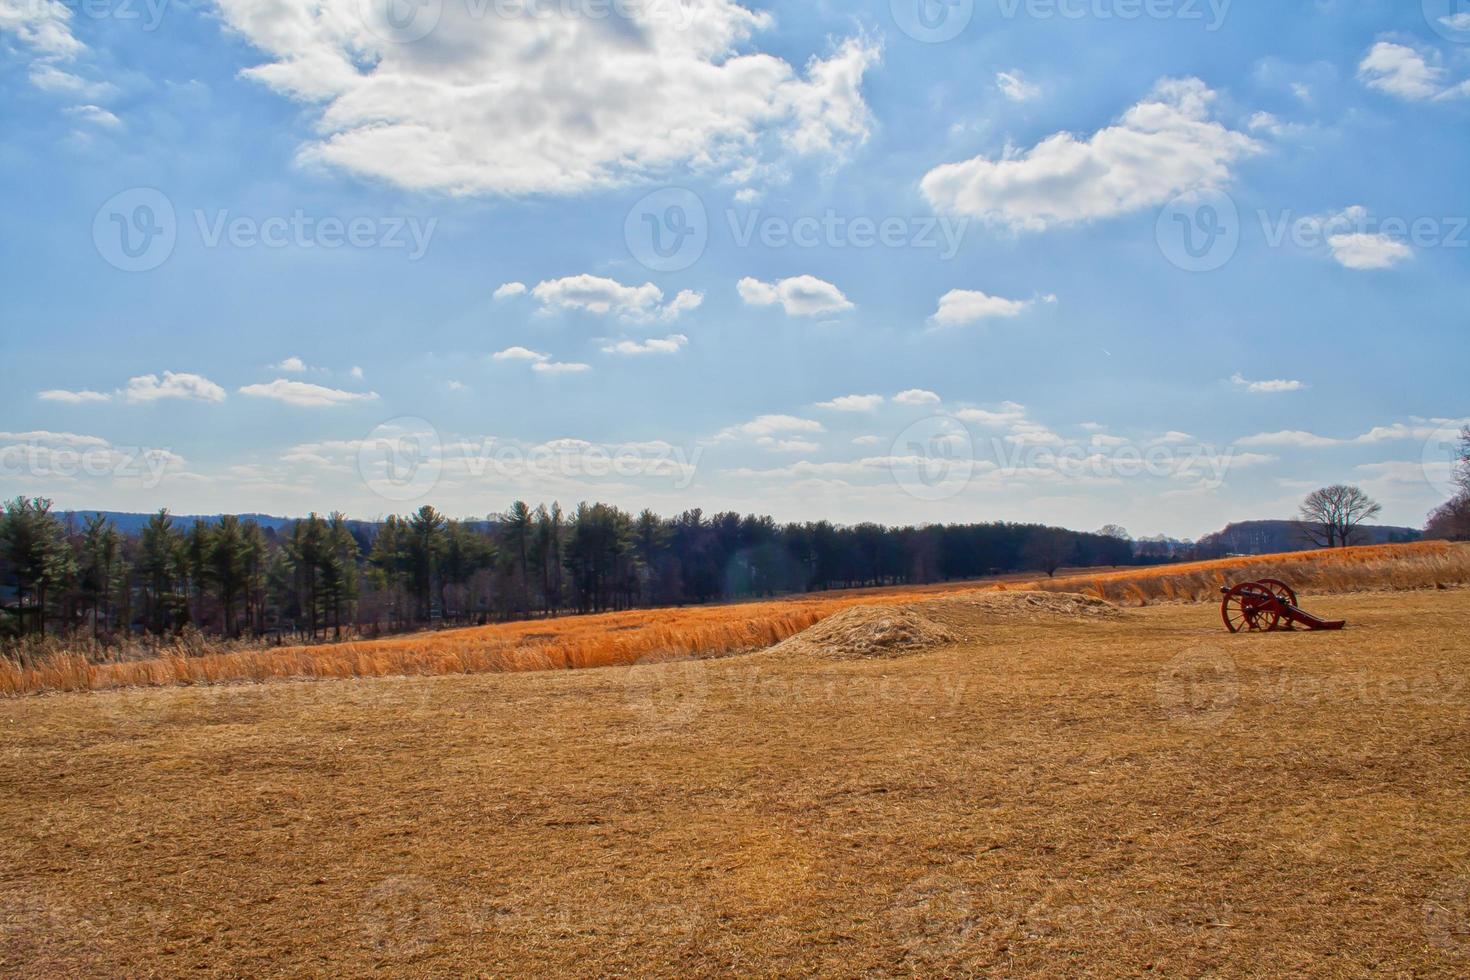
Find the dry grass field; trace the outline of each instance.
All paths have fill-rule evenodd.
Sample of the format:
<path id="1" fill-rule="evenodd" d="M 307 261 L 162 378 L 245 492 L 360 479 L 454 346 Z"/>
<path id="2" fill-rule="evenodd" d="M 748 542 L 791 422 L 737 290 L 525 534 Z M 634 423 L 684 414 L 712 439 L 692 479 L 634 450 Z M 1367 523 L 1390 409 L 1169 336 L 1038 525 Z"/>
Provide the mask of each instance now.
<path id="1" fill-rule="evenodd" d="M 322 975 L 381 971 L 399 975 L 846 975 L 1467 976 L 1470 952 L 1470 589 L 1329 593 L 1303 586 L 1305 608 L 1351 621 L 1344 633 L 1226 635 L 1214 603 L 1175 602 L 1096 612 L 1066 597 L 951 595 L 872 614 L 882 633 L 941 643 L 862 657 L 811 640 L 850 637 L 850 621 L 755 655 L 582 670 L 127 689 L 0 699 L 0 972 L 11 975 Z"/>
<path id="2" fill-rule="evenodd" d="M 121 687 L 313 678 L 335 678 L 517 671 L 626 665 L 651 658 L 711 657 L 762 649 L 787 638 L 846 608 L 883 602 L 914 602 L 937 596 L 1009 589 L 1079 592 L 1129 606 L 1213 599 L 1222 584 L 1250 578 L 1279 577 L 1314 592 L 1348 592 L 1369 588 L 1415 589 L 1470 582 L 1470 545 L 1435 541 L 1296 553 L 1100 572 L 1081 572 L 1038 581 L 1010 575 L 995 581 L 810 594 L 769 601 L 675 609 L 652 609 L 416 633 L 386 639 L 283 648 L 233 650 L 200 656 L 191 651 L 125 662 L 93 663 L 80 654 L 62 652 L 39 665 L 18 665 L 0 657 L 0 696 L 58 690 L 99 690 Z"/>

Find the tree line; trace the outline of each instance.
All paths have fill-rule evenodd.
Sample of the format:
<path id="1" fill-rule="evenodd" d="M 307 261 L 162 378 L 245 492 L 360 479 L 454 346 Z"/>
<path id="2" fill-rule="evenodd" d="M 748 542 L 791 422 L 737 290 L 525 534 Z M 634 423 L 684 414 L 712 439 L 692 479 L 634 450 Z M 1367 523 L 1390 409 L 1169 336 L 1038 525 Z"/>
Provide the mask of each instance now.
<path id="1" fill-rule="evenodd" d="M 1021 571 L 1053 574 L 1063 566 L 1127 565 L 1161 560 L 1138 554 L 1120 527 L 1092 534 L 1018 523 L 887 527 L 872 523 L 842 526 L 825 521 L 779 524 L 769 517 L 689 510 L 669 519 L 646 510 L 635 515 L 603 503 L 580 503 L 573 511 L 515 501 L 507 511 L 481 520 L 451 520 L 431 506 L 378 522 L 351 521 L 341 513 L 315 514 L 274 529 L 235 515 L 183 524 L 162 509 L 131 535 L 101 515 L 62 518 L 45 498 L 20 497 L 6 503 L 0 518 L 0 635 L 79 634 L 107 644 L 137 634 L 170 635 L 190 627 L 212 636 L 307 640 L 405 630 L 433 624 L 464 624 L 653 606 L 694 604 L 843 588 L 930 583 Z"/>

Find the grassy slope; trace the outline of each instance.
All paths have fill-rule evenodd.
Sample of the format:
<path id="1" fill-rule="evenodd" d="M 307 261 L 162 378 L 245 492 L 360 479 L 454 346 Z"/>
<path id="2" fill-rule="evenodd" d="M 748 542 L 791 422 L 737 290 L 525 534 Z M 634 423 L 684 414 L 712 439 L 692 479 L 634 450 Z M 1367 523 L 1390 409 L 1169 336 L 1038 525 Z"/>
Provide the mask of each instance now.
<path id="1" fill-rule="evenodd" d="M 768 655 L 603 670 L 131 690 L 0 701 L 0 972 L 122 974 L 464 973 L 863 974 L 1259 974 L 1463 976 L 1470 963 L 1465 904 L 1470 887 L 1469 590 L 1314 596 L 1308 608 L 1352 621 L 1343 634 L 1224 635 L 1211 606 L 1167 604 L 1132 611 L 1119 622 L 979 624 L 961 645 L 896 660 L 838 662 Z"/>

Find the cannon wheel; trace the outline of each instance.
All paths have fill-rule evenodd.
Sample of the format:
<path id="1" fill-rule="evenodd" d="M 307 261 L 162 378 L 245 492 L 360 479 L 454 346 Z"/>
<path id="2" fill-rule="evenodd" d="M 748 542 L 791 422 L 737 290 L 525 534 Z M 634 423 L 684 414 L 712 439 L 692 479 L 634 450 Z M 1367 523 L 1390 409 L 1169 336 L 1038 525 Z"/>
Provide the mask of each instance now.
<path id="1" fill-rule="evenodd" d="M 1294 590 L 1283 581 L 1268 578 L 1259 580 L 1256 584 L 1270 592 L 1282 601 L 1294 607 L 1298 605 L 1297 596 Z M 1295 627 L 1290 619 L 1279 622 L 1276 628 L 1291 630 Z"/>
<path id="2" fill-rule="evenodd" d="M 1243 630 L 1256 631 L 1268 631 L 1276 628 L 1279 617 L 1275 611 L 1256 609 L 1254 602 L 1247 602 L 1249 597 L 1270 591 L 1258 583 L 1249 582 L 1235 585 L 1223 596 L 1221 608 L 1222 618 L 1228 630 L 1234 634 Z"/>

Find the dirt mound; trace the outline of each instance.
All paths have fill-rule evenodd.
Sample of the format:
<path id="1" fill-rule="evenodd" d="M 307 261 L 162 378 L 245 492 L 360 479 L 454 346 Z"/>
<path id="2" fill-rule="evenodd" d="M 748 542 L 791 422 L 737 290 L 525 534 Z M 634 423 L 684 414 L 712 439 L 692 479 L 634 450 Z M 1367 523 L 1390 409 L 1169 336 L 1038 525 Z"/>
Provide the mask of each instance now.
<path id="1" fill-rule="evenodd" d="M 1095 597 L 1082 594 L 1041 591 L 998 591 L 948 598 L 927 604 L 933 607 L 932 614 L 939 614 L 951 610 L 998 620 L 1029 620 L 1049 618 L 1116 619 L 1126 615 L 1123 610 L 1111 603 Z"/>
<path id="2" fill-rule="evenodd" d="M 859 606 L 838 613 L 774 648 L 772 652 L 812 652 L 822 655 L 843 658 L 879 658 L 894 657 L 959 641 L 959 637 L 912 606 Z"/>

